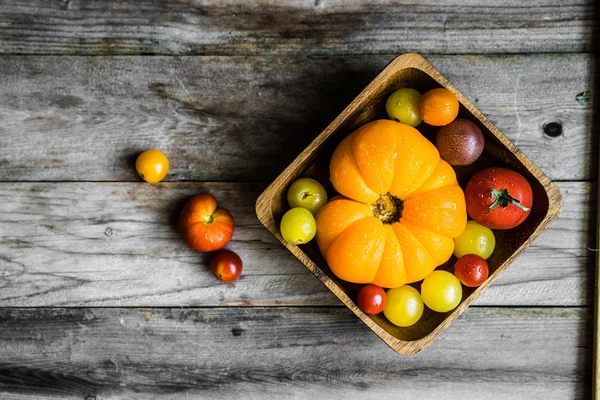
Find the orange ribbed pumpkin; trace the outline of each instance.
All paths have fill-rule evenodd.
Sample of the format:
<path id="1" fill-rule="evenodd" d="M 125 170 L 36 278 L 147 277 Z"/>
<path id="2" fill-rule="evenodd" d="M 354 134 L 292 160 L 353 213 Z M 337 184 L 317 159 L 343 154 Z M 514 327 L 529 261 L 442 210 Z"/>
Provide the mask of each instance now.
<path id="1" fill-rule="evenodd" d="M 330 179 L 337 192 L 345 197 L 333 199 L 322 208 L 316 216 L 317 228 L 316 239 L 321 252 L 335 275 L 344 280 L 357 283 L 371 283 L 388 288 L 422 280 L 438 266 L 447 261 L 453 253 L 454 243 L 452 239 L 460 235 L 466 226 L 467 217 L 464 193 L 458 184 L 454 170 L 448 163 L 441 159 L 435 146 L 412 127 L 390 120 L 377 120 L 364 125 L 344 139 L 335 150 L 330 163 Z"/>

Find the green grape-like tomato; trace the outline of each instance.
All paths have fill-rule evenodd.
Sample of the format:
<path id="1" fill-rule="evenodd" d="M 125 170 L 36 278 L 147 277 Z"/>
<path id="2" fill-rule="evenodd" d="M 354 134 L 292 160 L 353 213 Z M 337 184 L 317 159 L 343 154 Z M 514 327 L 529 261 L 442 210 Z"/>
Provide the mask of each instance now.
<path id="1" fill-rule="evenodd" d="M 422 299 L 426 306 L 435 311 L 440 312 L 447 312 L 457 307 L 462 297 L 462 287 L 460 281 L 452 274 L 446 271 L 440 270 L 434 271 L 423 280 L 421 287 L 421 293 Z"/>
<path id="2" fill-rule="evenodd" d="M 402 88 L 392 93 L 388 98 L 386 102 L 386 110 L 390 119 L 397 120 L 402 123 L 415 127 L 420 124 L 422 120 L 418 110 L 421 97 L 420 93 L 414 89 L 408 88 Z"/>
<path id="3" fill-rule="evenodd" d="M 285 240 L 291 244 L 304 244 L 313 239 L 316 233 L 316 222 L 312 214 L 305 208 L 296 207 L 291 209 L 285 213 L 281 221 L 280 228 L 281 234 Z"/>
<path id="4" fill-rule="evenodd" d="M 475 254 L 485 259 L 489 258 L 493 252 L 495 247 L 495 236 L 491 229 L 487 228 L 472 220 L 468 221 L 464 231 L 460 236 L 454 239 L 455 247 L 454 254 L 458 259 L 467 254 Z"/>
<path id="5" fill-rule="evenodd" d="M 288 203 L 291 208 L 300 207 L 304 208 L 311 212 L 315 216 L 317 212 L 327 201 L 327 194 L 325 188 L 316 180 L 309 178 L 301 178 L 292 183 L 287 193 L 287 199 Z"/>
<path id="6" fill-rule="evenodd" d="M 405 327 L 412 326 L 421 318 L 424 308 L 423 301 L 418 291 L 411 286 L 405 285 L 400 287 L 388 290 L 386 294 L 387 298 L 384 310 L 383 311 L 387 319 L 396 326 Z"/>

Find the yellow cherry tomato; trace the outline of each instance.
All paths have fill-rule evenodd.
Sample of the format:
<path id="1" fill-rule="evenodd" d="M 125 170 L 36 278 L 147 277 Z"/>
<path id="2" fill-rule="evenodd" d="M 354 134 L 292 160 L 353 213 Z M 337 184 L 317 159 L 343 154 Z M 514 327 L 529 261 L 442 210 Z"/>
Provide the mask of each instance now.
<path id="1" fill-rule="evenodd" d="M 489 258 L 493 252 L 495 247 L 495 236 L 491 229 L 488 228 L 481 225 L 475 221 L 472 220 L 467 222 L 465 229 L 461 235 L 454 239 L 455 247 L 454 254 L 458 259 L 467 254 L 475 254 L 485 259 Z"/>
<path id="2" fill-rule="evenodd" d="M 440 312 L 447 312 L 455 308 L 460 303 L 462 296 L 462 287 L 460 281 L 452 274 L 446 271 L 440 270 L 435 270 L 423 280 L 421 287 L 421 293 L 422 299 L 426 306 L 435 311 Z"/>
<path id="3" fill-rule="evenodd" d="M 136 169 L 139 175 L 148 183 L 156 183 L 161 181 L 167 174 L 169 170 L 169 162 L 165 154 L 158 150 L 147 150 L 141 153 L 136 162 Z"/>
<path id="4" fill-rule="evenodd" d="M 388 290 L 386 294 L 387 299 L 385 307 L 383 311 L 387 319 L 395 325 L 402 327 L 412 326 L 421 318 L 424 308 L 423 302 L 419 293 L 416 289 L 411 286 L 406 285 Z"/>

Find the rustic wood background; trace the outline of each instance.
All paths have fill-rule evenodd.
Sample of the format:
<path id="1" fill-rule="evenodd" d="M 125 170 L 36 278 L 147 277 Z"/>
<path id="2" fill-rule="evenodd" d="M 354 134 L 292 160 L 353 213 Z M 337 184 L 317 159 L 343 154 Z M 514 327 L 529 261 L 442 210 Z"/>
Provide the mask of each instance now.
<path id="1" fill-rule="evenodd" d="M 590 397 L 591 388 L 595 205 L 596 198 L 598 129 L 591 103 L 581 104 L 575 97 L 586 89 L 597 93 L 599 6 L 592 0 L 473 0 L 461 1 L 298 0 L 276 3 L 264 0 L 193 1 L 93 0 L 0 0 L 0 399 L 62 399 L 323 398 L 566 399 Z M 257 222 L 253 204 L 261 191 L 394 56 L 409 51 L 422 53 L 552 179 L 556 180 L 564 196 L 564 211 L 553 224 L 430 348 L 413 357 L 399 357 L 365 327 Z M 244 274 L 235 284 L 218 284 L 207 269 L 208 257 L 191 251 L 180 241 L 174 222 L 181 207 L 191 195 L 210 190 L 236 217 L 237 227 L 231 247 L 245 259 Z M 140 182 L 134 170 L 135 157 L 146 148 L 159 148 L 169 156 L 172 168 L 166 182 L 153 186 Z M 553 122 L 563 127 L 557 138 L 545 133 L 544 125 Z"/>

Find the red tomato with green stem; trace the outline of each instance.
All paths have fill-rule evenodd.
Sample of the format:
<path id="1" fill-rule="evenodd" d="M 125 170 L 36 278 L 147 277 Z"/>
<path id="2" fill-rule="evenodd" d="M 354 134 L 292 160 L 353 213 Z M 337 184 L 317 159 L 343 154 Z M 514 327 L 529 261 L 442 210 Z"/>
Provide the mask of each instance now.
<path id="1" fill-rule="evenodd" d="M 468 182 L 465 192 L 467 211 L 470 217 L 480 224 L 491 229 L 503 230 L 513 228 L 521 224 L 530 213 L 533 202 L 533 195 L 531 187 L 525 178 L 517 172 L 504 168 L 497 167 L 484 169 L 476 173 Z"/>

